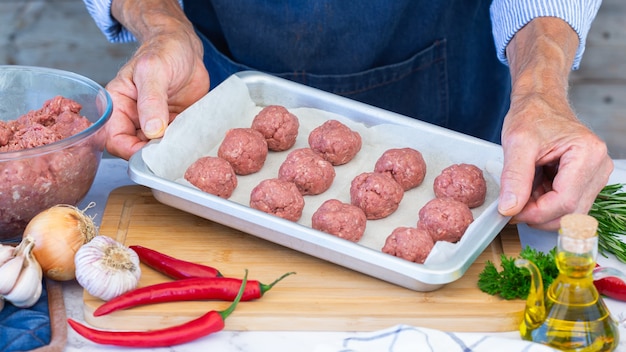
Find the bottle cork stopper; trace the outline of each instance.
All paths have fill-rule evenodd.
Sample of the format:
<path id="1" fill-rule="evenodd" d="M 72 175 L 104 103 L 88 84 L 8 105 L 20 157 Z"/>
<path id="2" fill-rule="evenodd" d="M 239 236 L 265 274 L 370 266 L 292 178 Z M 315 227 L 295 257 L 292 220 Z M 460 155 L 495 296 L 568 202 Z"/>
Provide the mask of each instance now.
<path id="1" fill-rule="evenodd" d="M 571 238 L 580 239 L 586 239 L 591 238 L 597 235 L 598 221 L 594 217 L 584 214 L 567 214 L 561 218 L 560 225 L 562 234 Z"/>

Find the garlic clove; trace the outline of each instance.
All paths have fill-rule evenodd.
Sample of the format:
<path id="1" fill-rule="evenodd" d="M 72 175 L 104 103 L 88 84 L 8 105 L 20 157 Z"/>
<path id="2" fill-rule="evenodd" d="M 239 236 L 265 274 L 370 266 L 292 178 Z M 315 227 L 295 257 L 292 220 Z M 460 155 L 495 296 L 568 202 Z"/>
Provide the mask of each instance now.
<path id="1" fill-rule="evenodd" d="M 125 292 L 135 288 L 138 284 L 141 273 L 139 259 L 135 251 L 125 246 L 108 236 L 98 235 L 79 249 L 75 255 L 76 279 L 81 286 L 91 295 L 106 301 L 118 296 Z"/>
<path id="2" fill-rule="evenodd" d="M 7 261 L 15 256 L 15 249 L 13 246 L 7 245 L 0 245 L 0 266 L 7 262 Z"/>
<path id="3" fill-rule="evenodd" d="M 34 241 L 30 241 L 24 250 L 23 254 L 25 258 L 23 267 L 16 282 L 11 291 L 4 295 L 4 299 L 10 302 L 17 307 L 22 308 L 27 308 L 33 306 L 40 298 L 42 291 L 42 281 L 43 273 L 41 267 L 32 254 L 32 249 L 34 245 Z"/>
<path id="4" fill-rule="evenodd" d="M 30 287 L 34 290 L 23 295 L 23 297 L 19 298 L 10 299 L 5 297 L 6 300 L 10 302 L 15 306 L 19 308 L 29 308 L 35 305 L 39 300 L 43 291 L 43 285 L 41 281 L 37 283 L 32 283 L 34 284 Z"/>
<path id="5" fill-rule="evenodd" d="M 14 250 L 14 256 L 6 262 L 0 266 L 0 295 L 4 295 L 11 291 L 16 282 L 19 277 L 21 271 L 25 261 L 25 256 L 23 252 L 26 241 L 27 240 L 23 240 Z"/>

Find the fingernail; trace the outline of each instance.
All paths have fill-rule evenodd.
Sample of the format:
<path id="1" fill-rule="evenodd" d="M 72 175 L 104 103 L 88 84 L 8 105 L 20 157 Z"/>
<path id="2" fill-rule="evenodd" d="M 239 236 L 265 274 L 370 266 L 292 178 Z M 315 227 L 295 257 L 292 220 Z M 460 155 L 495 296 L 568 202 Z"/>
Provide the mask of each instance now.
<path id="1" fill-rule="evenodd" d="M 513 208 L 517 205 L 517 198 L 515 194 L 511 192 L 506 192 L 501 195 L 499 202 L 499 209 L 503 212 L 505 212 Z"/>
<path id="2" fill-rule="evenodd" d="M 163 128 L 163 123 L 160 119 L 156 118 L 158 119 L 152 119 L 147 121 L 144 127 L 144 134 L 149 138 L 157 138 L 162 136 Z"/>

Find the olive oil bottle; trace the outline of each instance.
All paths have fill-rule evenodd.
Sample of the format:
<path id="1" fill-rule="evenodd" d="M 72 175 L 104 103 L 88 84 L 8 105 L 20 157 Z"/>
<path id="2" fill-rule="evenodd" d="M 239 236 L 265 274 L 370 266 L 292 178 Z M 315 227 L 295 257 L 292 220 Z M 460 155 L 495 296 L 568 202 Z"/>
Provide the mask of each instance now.
<path id="1" fill-rule="evenodd" d="M 593 276 L 598 248 L 597 241 L 597 221 L 591 216 L 579 214 L 571 214 L 562 218 L 557 247 L 556 264 L 559 271 L 558 276 L 544 293 L 540 272 L 532 262 L 522 259 L 515 261 L 518 266 L 527 268 L 531 273 L 532 282 L 523 321 L 520 326 L 521 338 L 550 346 L 563 351 L 589 352 L 596 351 L 612 351 L 618 346 L 619 338 L 618 324 L 612 316 L 593 283 Z"/>

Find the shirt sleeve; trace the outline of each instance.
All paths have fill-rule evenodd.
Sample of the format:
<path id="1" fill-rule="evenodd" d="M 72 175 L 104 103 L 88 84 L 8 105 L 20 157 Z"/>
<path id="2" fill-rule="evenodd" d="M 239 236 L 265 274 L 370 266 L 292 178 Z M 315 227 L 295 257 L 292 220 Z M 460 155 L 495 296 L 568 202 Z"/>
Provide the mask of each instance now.
<path id="1" fill-rule="evenodd" d="M 83 0 L 87 10 L 93 19 L 96 25 L 110 42 L 117 43 L 131 42 L 136 41 L 135 36 L 118 22 L 111 14 L 111 8 L 112 0 Z M 182 0 L 178 0 L 181 7 L 183 7 Z"/>
<path id="2" fill-rule="evenodd" d="M 579 36 L 579 43 L 572 69 L 578 69 L 585 49 L 585 44 L 588 32 L 601 4 L 601 0 L 528 0 L 524 1 L 516 0 L 494 0 L 490 8 L 493 34 L 498 57 L 501 62 L 508 64 L 505 52 L 506 47 L 517 31 L 533 19 L 539 17 L 557 17 L 567 22 Z"/>

